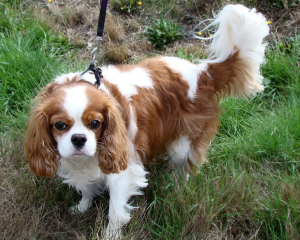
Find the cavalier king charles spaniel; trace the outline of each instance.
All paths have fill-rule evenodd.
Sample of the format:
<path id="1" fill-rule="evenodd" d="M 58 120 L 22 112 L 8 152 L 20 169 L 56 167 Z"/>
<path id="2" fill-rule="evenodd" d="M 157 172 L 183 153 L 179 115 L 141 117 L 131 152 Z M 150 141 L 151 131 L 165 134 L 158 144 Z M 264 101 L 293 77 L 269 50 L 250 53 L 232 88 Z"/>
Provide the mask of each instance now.
<path id="1" fill-rule="evenodd" d="M 218 130 L 220 109 L 219 99 L 225 96 L 238 97 L 252 96 L 263 90 L 262 77 L 259 73 L 260 64 L 264 61 L 264 52 L 265 46 L 261 41 L 270 33 L 266 19 L 254 9 L 250 10 L 242 5 L 227 5 L 216 17 L 212 24 L 218 27 L 209 46 L 210 58 L 197 64 L 174 57 L 164 57 L 160 56 L 145 60 L 135 65 L 112 65 L 101 67 L 103 76 L 102 83 L 99 87 L 94 85 L 95 77 L 91 71 L 81 76 L 80 72 L 64 74 L 58 77 L 37 96 L 29 119 L 24 142 L 26 155 L 31 171 L 38 176 L 51 177 L 56 174 L 63 179 L 63 182 L 75 188 L 82 196 L 81 202 L 72 208 L 72 212 L 85 212 L 92 204 L 93 198 L 102 192 L 103 187 L 108 189 L 110 196 L 108 217 L 109 221 L 106 233 L 108 238 L 121 236 L 121 227 L 130 220 L 130 213 L 133 208 L 128 201 L 133 196 L 142 194 L 141 189 L 147 186 L 145 164 L 161 154 L 168 153 L 170 157 L 170 163 L 177 166 L 188 174 L 207 161 L 206 155 L 210 142 Z"/>

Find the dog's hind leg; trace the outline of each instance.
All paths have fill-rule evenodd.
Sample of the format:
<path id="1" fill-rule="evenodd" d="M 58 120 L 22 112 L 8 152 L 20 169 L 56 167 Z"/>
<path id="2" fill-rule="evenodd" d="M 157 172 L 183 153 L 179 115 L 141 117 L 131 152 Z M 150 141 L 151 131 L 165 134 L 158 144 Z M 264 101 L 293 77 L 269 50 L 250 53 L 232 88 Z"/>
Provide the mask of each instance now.
<path id="1" fill-rule="evenodd" d="M 200 136 L 192 141 L 191 144 L 191 148 L 189 154 L 189 158 L 188 163 L 190 168 L 192 172 L 195 172 L 199 169 L 197 168 L 201 166 L 208 161 L 206 157 L 206 154 L 209 147 L 209 141 L 204 141 L 204 139 Z"/>
<path id="2" fill-rule="evenodd" d="M 180 137 L 179 139 L 168 146 L 167 151 L 170 157 L 170 163 L 178 167 L 181 174 L 184 176 L 186 175 L 188 181 L 190 171 L 196 173 L 198 168 L 208 161 L 206 157 L 206 154 L 209 147 L 210 140 L 214 134 L 214 132 L 209 133 L 207 132 L 202 132 L 200 135 L 192 140 L 185 136 Z"/>
<path id="3" fill-rule="evenodd" d="M 190 164 L 188 162 L 189 154 L 191 147 L 191 143 L 190 139 L 186 136 L 181 136 L 180 138 L 175 141 L 167 147 L 167 151 L 170 158 L 170 163 L 178 168 L 179 171 L 182 176 L 186 176 L 187 181 L 189 177 L 190 168 Z"/>

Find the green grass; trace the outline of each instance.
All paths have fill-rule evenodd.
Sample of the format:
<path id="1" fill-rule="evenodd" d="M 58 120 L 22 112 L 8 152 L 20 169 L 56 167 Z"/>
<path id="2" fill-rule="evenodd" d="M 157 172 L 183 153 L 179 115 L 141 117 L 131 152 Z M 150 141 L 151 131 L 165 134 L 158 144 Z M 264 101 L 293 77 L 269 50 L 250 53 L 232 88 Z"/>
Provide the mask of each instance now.
<path id="1" fill-rule="evenodd" d="M 24 122 L 20 120 L 24 114 L 28 109 L 29 103 L 41 88 L 68 65 L 72 65 L 70 60 L 72 56 L 71 45 L 62 37 L 45 26 L 41 23 L 31 18 L 29 13 L 33 10 L 29 8 L 26 12 L 20 12 L 15 8 L 2 3 L 0 5 L 0 12 L 4 13 L 1 18 L 0 26 L 0 47 L 1 51 L 0 60 L 0 77 L 1 81 L 0 94 L 0 113 L 1 111 L 0 121 L 9 123 L 0 126 L 0 132 L 3 133 L 15 127 L 18 129 L 24 128 Z M 21 118 L 16 120 L 16 115 Z"/>
<path id="2" fill-rule="evenodd" d="M 250 100 L 236 99 L 227 99 L 222 102 L 222 113 L 219 133 L 211 144 L 209 155 L 210 162 L 204 165 L 196 176 L 191 176 L 189 183 L 179 177 L 176 171 L 164 163 L 160 166 L 148 166 L 149 176 L 149 185 L 143 196 L 133 198 L 133 205 L 141 207 L 133 212 L 133 219 L 124 229 L 126 239 L 300 239 L 300 113 L 300 71 L 299 67 L 300 53 L 299 38 L 294 38 L 290 47 L 286 41 L 276 41 L 266 49 L 266 63 L 262 68 L 266 86 L 265 92 Z M 87 63 L 72 62 L 75 52 L 68 40 L 31 16 L 34 16 L 32 5 L 22 5 L 22 1 L 11 1 L 8 6 L 4 1 L 0 0 L 0 12 L 3 13 L 0 19 L 0 150 L 0 238 L 5 239 L 97 239 L 97 234 L 101 238 L 107 222 L 108 193 L 96 198 L 96 206 L 80 216 L 69 215 L 68 208 L 80 199 L 79 195 L 61 183 L 58 178 L 44 179 L 34 176 L 29 171 L 24 157 L 22 145 L 25 124 L 32 99 L 43 86 L 60 73 L 78 69 Z M 195 56 L 191 56 L 186 52 L 180 49 L 180 57 L 193 60 Z"/>

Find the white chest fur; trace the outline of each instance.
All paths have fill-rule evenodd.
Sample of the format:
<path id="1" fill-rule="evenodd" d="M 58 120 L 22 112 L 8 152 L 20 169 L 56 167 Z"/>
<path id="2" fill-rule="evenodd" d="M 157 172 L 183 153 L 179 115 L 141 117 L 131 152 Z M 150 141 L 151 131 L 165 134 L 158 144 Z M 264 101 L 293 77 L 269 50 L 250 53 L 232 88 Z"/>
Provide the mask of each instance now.
<path id="1" fill-rule="evenodd" d="M 57 173 L 58 176 L 64 178 L 63 183 L 66 183 L 71 186 L 76 188 L 76 190 L 82 192 L 82 191 L 95 189 L 94 186 L 100 184 L 104 181 L 105 175 L 101 171 L 98 165 L 98 159 L 94 157 L 80 156 L 76 156 L 66 159 L 61 159 L 60 162 L 61 163 L 59 171 Z"/>

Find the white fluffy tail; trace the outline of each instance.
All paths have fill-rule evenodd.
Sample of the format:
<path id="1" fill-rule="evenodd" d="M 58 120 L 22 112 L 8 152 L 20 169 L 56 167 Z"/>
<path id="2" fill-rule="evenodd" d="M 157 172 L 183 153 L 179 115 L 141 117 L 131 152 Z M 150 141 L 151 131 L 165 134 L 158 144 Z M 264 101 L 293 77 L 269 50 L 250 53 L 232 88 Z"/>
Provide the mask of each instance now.
<path id="1" fill-rule="evenodd" d="M 269 27 L 265 18 L 262 14 L 257 13 L 255 9 L 250 10 L 242 5 L 227 5 L 220 12 L 211 24 L 217 26 L 217 30 L 208 49 L 210 54 L 209 60 L 205 62 L 210 64 L 219 63 L 225 63 L 230 58 L 235 58 L 236 65 L 235 72 L 228 80 L 223 89 L 221 87 L 222 83 L 218 82 L 218 91 L 225 92 L 225 88 L 228 88 L 227 94 L 234 96 L 254 95 L 258 92 L 263 90 L 262 81 L 262 76 L 260 76 L 260 64 L 264 62 L 264 56 L 265 44 L 262 43 L 263 38 L 269 34 Z M 211 73 L 208 68 L 208 73 L 212 75 L 213 80 L 214 79 L 213 72 Z M 233 59 L 230 63 L 233 65 Z M 215 81 L 219 81 L 219 79 L 215 79 Z"/>
<path id="2" fill-rule="evenodd" d="M 224 61 L 235 51 L 239 49 L 243 56 L 257 63 L 258 65 L 263 62 L 265 46 L 262 44 L 262 40 L 269 34 L 269 27 L 265 18 L 262 14 L 256 12 L 256 9 L 249 9 L 242 5 L 228 5 L 223 8 L 211 25 L 218 25 L 218 29 L 214 36 L 211 44 L 209 47 L 210 57 L 215 59 L 217 61 Z"/>

